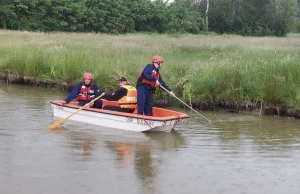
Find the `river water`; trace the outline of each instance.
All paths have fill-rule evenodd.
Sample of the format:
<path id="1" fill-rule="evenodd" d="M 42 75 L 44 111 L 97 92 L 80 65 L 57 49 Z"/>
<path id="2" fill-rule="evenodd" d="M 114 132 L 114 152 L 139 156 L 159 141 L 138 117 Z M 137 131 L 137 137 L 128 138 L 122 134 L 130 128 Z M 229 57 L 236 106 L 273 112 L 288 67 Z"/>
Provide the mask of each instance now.
<path id="1" fill-rule="evenodd" d="M 174 194 L 193 193 L 214 194 L 218 193 L 231 194 L 290 193 L 300 194 L 300 135 L 299 120 L 284 118 L 226 113 L 200 112 L 214 122 L 207 124 L 198 116 L 187 110 L 179 110 L 192 115 L 190 119 L 171 133 L 143 133 L 129 132 L 78 123 L 73 123 L 62 126 L 60 130 L 50 131 L 45 128 L 53 122 L 51 106 L 49 102 L 54 99 L 64 99 L 67 93 L 49 89 L 18 85 L 9 85 L 0 81 L 0 194 L 7 194 L 73 194 L 124 193 L 128 194 L 141 193 L 170 193 Z"/>

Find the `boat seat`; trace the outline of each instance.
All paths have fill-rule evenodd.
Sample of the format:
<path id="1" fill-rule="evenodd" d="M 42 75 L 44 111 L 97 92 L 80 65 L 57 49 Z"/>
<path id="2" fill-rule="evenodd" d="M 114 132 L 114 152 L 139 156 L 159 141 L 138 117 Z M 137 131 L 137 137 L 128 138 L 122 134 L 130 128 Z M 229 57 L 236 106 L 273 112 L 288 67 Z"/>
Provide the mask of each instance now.
<path id="1" fill-rule="evenodd" d="M 103 106 L 102 104 L 103 108 L 105 105 L 118 106 L 119 106 L 119 102 L 117 101 L 110 101 L 103 99 L 102 98 Z M 137 105 L 133 113 L 133 114 L 137 114 L 138 112 Z"/>

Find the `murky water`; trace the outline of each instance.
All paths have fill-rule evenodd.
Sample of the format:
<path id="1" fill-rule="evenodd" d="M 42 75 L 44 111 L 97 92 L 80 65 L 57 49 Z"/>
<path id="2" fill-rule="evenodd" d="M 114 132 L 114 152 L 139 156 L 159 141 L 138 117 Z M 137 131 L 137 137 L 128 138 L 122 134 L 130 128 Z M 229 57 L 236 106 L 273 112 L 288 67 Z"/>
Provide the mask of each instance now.
<path id="1" fill-rule="evenodd" d="M 200 112 L 214 122 L 208 125 L 198 116 L 187 110 L 182 110 L 191 114 L 191 118 L 183 125 L 176 128 L 176 133 L 139 133 L 122 131 L 77 123 L 65 126 L 59 131 L 44 130 L 47 126 L 53 122 L 50 100 L 55 99 L 63 99 L 68 94 L 51 89 L 38 88 L 27 86 L 10 85 L 0 82 L 0 187 L 0 194 L 63 194 L 68 193 L 72 194 L 125 193 L 170 193 L 174 194 L 191 193 L 203 193 L 208 194 L 223 193 L 228 194 L 279 193 L 300 193 L 300 120 L 294 120 L 285 118 L 252 116 L 239 114 L 228 114 Z"/>

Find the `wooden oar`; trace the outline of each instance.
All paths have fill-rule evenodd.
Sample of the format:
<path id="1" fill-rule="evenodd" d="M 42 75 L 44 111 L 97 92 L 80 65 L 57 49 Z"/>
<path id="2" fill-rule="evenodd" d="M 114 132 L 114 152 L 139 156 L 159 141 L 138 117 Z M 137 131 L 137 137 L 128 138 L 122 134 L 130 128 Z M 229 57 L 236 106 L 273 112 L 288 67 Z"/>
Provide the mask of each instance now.
<path id="1" fill-rule="evenodd" d="M 54 129 L 58 127 L 60 125 L 66 120 L 80 111 L 84 108 L 88 106 L 92 103 L 94 102 L 103 96 L 104 95 L 101 95 L 99 96 L 83 106 L 79 109 L 65 118 L 59 119 L 61 120 L 56 121 L 47 127 L 47 129 Z"/>
<path id="2" fill-rule="evenodd" d="M 176 96 L 172 96 L 175 98 L 185 105 L 186 106 L 195 112 L 199 115 L 206 119 L 208 122 L 212 122 L 211 121 L 195 110 L 180 99 Z M 170 94 L 170 92 L 165 88 L 161 85 L 159 86 L 165 91 Z"/>

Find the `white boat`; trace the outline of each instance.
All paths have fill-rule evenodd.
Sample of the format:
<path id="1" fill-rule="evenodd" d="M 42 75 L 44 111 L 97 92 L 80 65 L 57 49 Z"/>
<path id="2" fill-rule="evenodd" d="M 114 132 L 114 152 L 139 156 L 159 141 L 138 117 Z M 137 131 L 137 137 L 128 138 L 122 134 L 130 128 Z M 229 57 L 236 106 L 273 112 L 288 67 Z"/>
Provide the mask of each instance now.
<path id="1" fill-rule="evenodd" d="M 153 107 L 153 116 L 140 115 L 135 113 L 126 113 L 115 111 L 106 110 L 93 108 L 84 108 L 80 111 L 72 116 L 67 120 L 77 121 L 95 125 L 114 128 L 122 130 L 134 131 L 139 132 L 151 131 L 168 132 L 172 131 L 175 127 L 181 124 L 189 118 L 187 114 L 166 109 L 155 107 Z M 68 104 L 61 105 L 58 101 L 55 100 L 50 102 L 53 110 L 53 114 L 54 118 L 64 118 L 68 116 L 73 113 L 81 107 L 77 105 L 77 102 L 72 102 Z M 108 105 L 113 105 L 118 106 L 118 101 L 111 101 L 103 100 L 103 106 Z"/>

